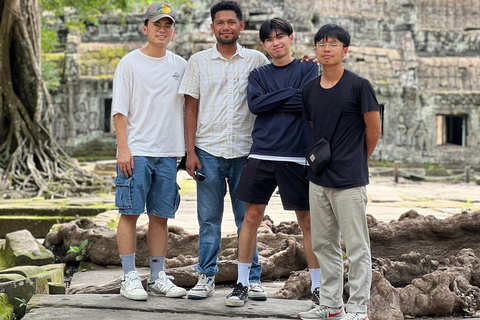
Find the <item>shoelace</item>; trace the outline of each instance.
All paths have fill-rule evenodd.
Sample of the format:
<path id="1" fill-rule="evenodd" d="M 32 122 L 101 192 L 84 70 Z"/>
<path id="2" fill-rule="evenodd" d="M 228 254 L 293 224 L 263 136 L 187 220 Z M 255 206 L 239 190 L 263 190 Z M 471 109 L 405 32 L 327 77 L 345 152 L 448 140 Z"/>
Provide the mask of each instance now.
<path id="1" fill-rule="evenodd" d="M 174 280 L 174 277 L 170 275 L 166 275 L 162 280 L 161 283 L 168 289 L 169 289 L 175 286 L 173 282 L 170 280 Z"/>
<path id="2" fill-rule="evenodd" d="M 126 277 L 124 281 L 125 281 L 125 285 L 128 287 L 131 287 L 135 289 L 139 289 L 142 288 L 143 290 L 143 286 L 140 279 L 137 277 Z"/>
<path id="3" fill-rule="evenodd" d="M 255 291 L 264 291 L 263 288 L 259 285 L 261 284 L 255 283 L 251 283 L 250 286 L 250 290 Z"/>
<path id="4" fill-rule="evenodd" d="M 202 274 L 197 274 L 197 275 L 199 279 L 198 283 L 197 284 L 197 285 L 206 286 L 207 286 L 208 282 L 208 277 L 206 275 Z"/>
<path id="5" fill-rule="evenodd" d="M 233 289 L 232 296 L 237 296 L 241 294 L 244 290 L 244 286 L 242 284 L 238 283 L 236 284 L 235 284 Z"/>

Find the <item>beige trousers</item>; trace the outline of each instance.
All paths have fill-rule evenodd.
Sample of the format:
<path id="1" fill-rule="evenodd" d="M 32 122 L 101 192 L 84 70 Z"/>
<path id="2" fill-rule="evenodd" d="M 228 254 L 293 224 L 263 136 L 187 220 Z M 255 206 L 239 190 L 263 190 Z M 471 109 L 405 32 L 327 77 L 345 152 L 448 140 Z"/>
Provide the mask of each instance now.
<path id="1" fill-rule="evenodd" d="M 320 306 L 337 307 L 343 306 L 343 260 L 340 242 L 342 236 L 345 244 L 347 257 L 349 264 L 348 280 L 350 297 L 345 306 L 346 312 L 353 312 L 366 313 L 370 295 L 372 271 L 371 261 L 370 244 L 366 216 L 366 205 L 368 200 L 365 186 L 346 189 L 335 189 L 320 186 L 310 182 L 309 195 L 310 204 L 312 239 L 313 250 L 317 257 L 322 268 L 320 292 Z"/>

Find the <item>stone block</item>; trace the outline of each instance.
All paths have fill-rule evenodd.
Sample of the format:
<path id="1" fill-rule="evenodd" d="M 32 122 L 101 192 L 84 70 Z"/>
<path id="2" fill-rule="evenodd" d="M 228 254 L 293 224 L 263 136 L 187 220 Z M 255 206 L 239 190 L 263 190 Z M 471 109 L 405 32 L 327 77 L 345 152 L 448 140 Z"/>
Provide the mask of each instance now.
<path id="1" fill-rule="evenodd" d="M 43 238 L 47 235 L 52 226 L 58 223 L 64 223 L 69 222 L 78 218 L 77 216 L 64 216 L 63 214 L 58 216 L 40 216 L 43 210 L 37 210 L 38 215 L 0 215 L 0 237 L 5 237 L 9 233 L 24 229 L 28 230 L 34 237 Z M 80 209 L 76 208 L 77 212 L 81 210 L 81 216 L 85 216 L 102 211 L 106 209 L 93 209 L 95 210 L 87 209 Z M 70 214 L 74 210 L 68 210 L 71 212 L 64 212 Z"/>
<path id="2" fill-rule="evenodd" d="M 4 283 L 12 281 L 19 281 L 24 280 L 27 278 L 19 274 L 13 273 L 3 273 L 1 274 L 0 275 L 0 283 Z"/>
<path id="3" fill-rule="evenodd" d="M 6 240 L 4 254 L 7 265 L 12 266 L 30 265 L 35 266 L 55 263 L 55 259 L 53 253 L 48 250 L 35 239 L 29 231 L 23 230 L 6 234 Z"/>
<path id="4" fill-rule="evenodd" d="M 63 284 L 50 282 L 48 283 L 49 287 L 49 294 L 66 294 L 66 288 L 65 284 Z"/>
<path id="5" fill-rule="evenodd" d="M 54 264 L 44 265 L 43 268 L 45 269 L 46 273 L 50 274 L 51 276 L 49 279 L 50 282 L 59 283 L 63 284 L 64 282 L 65 264 L 63 263 L 58 263 Z"/>
<path id="6" fill-rule="evenodd" d="M 20 275 L 26 278 L 28 278 L 45 272 L 46 271 L 42 268 L 37 266 L 20 266 L 16 267 L 13 267 L 6 270 L 0 271 L 0 276 L 7 274 L 15 274 Z"/>
<path id="7" fill-rule="evenodd" d="M 20 266 L 11 268 L 6 270 L 0 271 L 0 282 L 3 282 L 15 280 L 21 280 L 17 277 L 26 278 L 46 278 L 48 282 L 62 284 L 63 280 L 65 264 L 50 264 L 42 267 L 32 266 Z M 14 277 L 16 274 L 17 278 Z"/>
<path id="8" fill-rule="evenodd" d="M 22 317 L 25 313 L 26 306 L 20 301 L 15 298 L 28 302 L 33 295 L 37 292 L 37 285 L 41 285 L 42 281 L 40 283 L 33 281 L 30 279 L 21 279 L 23 280 L 12 281 L 0 283 L 0 294 L 5 294 L 8 296 L 9 302 L 13 306 L 14 312 L 18 317 Z M 38 290 L 41 291 L 46 291 L 48 294 L 48 283 L 45 278 L 46 290 Z"/>
<path id="9" fill-rule="evenodd" d="M 13 311 L 14 309 L 12 305 L 8 303 L 8 298 L 7 294 L 3 293 L 0 293 L 0 320 L 12 320 L 13 318 Z"/>

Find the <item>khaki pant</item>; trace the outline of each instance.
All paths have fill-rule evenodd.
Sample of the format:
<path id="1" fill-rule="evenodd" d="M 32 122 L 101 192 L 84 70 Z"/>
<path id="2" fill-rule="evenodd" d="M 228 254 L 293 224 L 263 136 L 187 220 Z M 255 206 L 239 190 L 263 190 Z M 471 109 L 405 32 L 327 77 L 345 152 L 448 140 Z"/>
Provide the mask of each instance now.
<path id="1" fill-rule="evenodd" d="M 372 272 L 370 246 L 366 215 L 367 194 L 365 186 L 347 189 L 336 189 L 320 186 L 310 182 L 309 191 L 313 251 L 316 255 L 322 268 L 320 292 L 320 306 L 337 307 L 343 306 L 343 260 L 340 242 L 342 234 L 346 249 L 347 258 L 349 262 L 348 280 L 350 287 L 350 298 L 345 306 L 346 312 L 367 313 L 367 303 L 370 298 L 370 292 Z"/>

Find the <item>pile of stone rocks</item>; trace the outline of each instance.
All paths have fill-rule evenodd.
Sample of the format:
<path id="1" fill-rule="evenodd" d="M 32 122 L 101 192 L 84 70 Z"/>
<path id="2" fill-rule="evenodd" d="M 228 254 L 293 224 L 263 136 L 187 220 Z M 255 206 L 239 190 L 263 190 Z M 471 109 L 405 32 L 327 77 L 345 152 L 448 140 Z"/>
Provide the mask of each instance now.
<path id="1" fill-rule="evenodd" d="M 4 243 L 0 247 L 0 320 L 10 320 L 14 317 L 23 317 L 26 310 L 26 305 L 32 296 L 37 293 L 44 294 L 65 294 L 64 275 L 65 264 L 61 263 L 55 263 L 55 258 L 52 252 L 48 250 L 27 230 L 19 230 L 6 235 Z"/>

